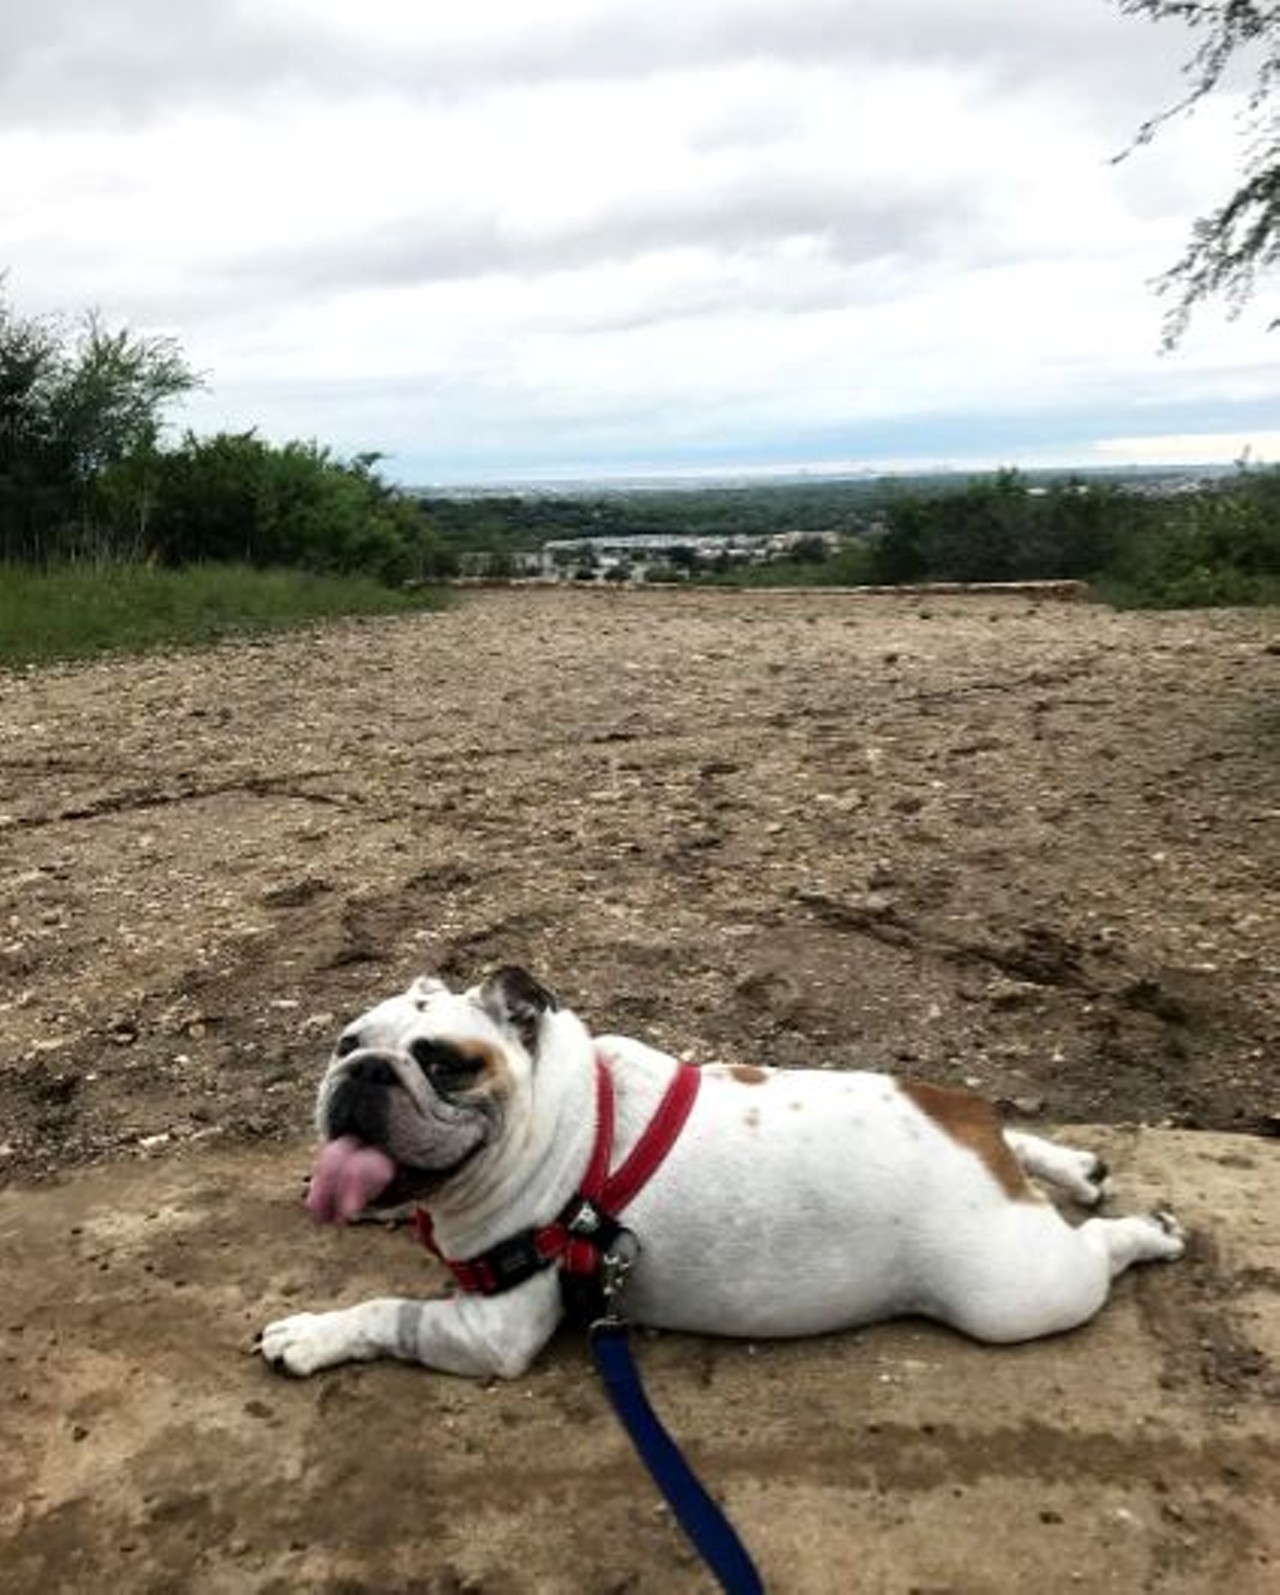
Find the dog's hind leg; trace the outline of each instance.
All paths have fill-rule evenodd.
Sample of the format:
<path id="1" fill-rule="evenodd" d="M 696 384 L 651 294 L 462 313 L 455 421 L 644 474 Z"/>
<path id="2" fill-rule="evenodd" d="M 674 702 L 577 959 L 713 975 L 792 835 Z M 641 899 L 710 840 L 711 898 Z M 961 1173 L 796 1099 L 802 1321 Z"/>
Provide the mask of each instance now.
<path id="1" fill-rule="evenodd" d="M 1112 1219 L 1092 1218 L 1073 1228 L 1048 1204 L 1011 1204 L 984 1226 L 981 1248 L 963 1248 L 950 1263 L 946 1284 L 929 1305 L 931 1313 L 980 1340 L 995 1343 L 1018 1342 L 1069 1330 L 1093 1317 L 1106 1301 L 1114 1278 L 1135 1263 L 1179 1258 L 1184 1250 L 1183 1232 L 1169 1215 L 1161 1213 Z"/>
<path id="2" fill-rule="evenodd" d="M 1032 1176 L 1060 1189 L 1083 1206 L 1096 1206 L 1109 1190 L 1107 1163 L 1094 1153 L 1061 1145 L 1052 1141 L 1016 1130 L 1006 1129 L 1002 1132 L 1006 1142 L 1025 1171 Z"/>
<path id="3" fill-rule="evenodd" d="M 1149 1214 L 1112 1219 L 1093 1218 L 1082 1224 L 1076 1233 L 1085 1244 L 1104 1249 L 1112 1279 L 1135 1263 L 1156 1260 L 1169 1261 L 1181 1257 L 1185 1250 L 1185 1232 L 1171 1213 L 1155 1211 Z"/>

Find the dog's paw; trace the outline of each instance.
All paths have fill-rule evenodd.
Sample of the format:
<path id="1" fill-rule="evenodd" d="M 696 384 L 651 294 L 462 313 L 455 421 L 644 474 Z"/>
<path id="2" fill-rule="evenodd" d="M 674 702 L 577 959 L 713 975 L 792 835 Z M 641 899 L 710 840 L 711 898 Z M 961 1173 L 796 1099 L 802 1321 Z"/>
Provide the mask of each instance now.
<path id="1" fill-rule="evenodd" d="M 1083 1206 L 1098 1206 L 1113 1193 L 1109 1166 L 1103 1158 L 1093 1153 L 1080 1153 L 1080 1165 L 1079 1170 L 1080 1184 L 1076 1192 L 1076 1198 Z"/>
<path id="2" fill-rule="evenodd" d="M 1153 1255 L 1164 1260 L 1174 1260 L 1181 1257 L 1186 1249 L 1187 1233 L 1175 1216 L 1166 1210 L 1153 1210 L 1148 1216 L 1149 1222 L 1159 1230 L 1159 1244 Z"/>
<path id="3" fill-rule="evenodd" d="M 271 1322 L 262 1331 L 254 1346 L 274 1370 L 297 1377 L 305 1377 L 349 1359 L 356 1355 L 343 1312 L 302 1313 Z"/>

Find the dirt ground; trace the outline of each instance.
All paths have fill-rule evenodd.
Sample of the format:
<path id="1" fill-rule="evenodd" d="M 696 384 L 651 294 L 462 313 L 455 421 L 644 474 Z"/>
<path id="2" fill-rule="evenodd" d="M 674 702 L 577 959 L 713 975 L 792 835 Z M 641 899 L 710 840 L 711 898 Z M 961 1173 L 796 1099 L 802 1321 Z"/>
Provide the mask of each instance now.
<path id="1" fill-rule="evenodd" d="M 1032 1126 L 1090 1123 L 1134 1165 L 1123 1199 L 1183 1200 L 1197 1230 L 1189 1262 L 1130 1281 L 1099 1324 L 1058 1344 L 996 1354 L 916 1324 L 801 1345 L 748 1348 L 663 1337 L 642 1350 L 655 1399 L 762 1550 L 771 1590 L 962 1592 L 1093 1583 L 1120 1590 L 1270 1589 L 1277 1544 L 1276 1132 L 1280 1131 L 1280 623 L 1275 612 L 1137 615 L 1029 598 L 493 590 L 469 595 L 448 612 L 181 654 L 0 677 L 0 1371 L 18 1399 L 0 1402 L 0 1589 L 192 1590 L 653 1591 L 706 1587 L 608 1420 L 572 1335 L 524 1382 L 489 1390 L 389 1366 L 282 1385 L 242 1352 L 258 1322 L 285 1308 L 438 1283 L 401 1234 L 316 1235 L 296 1212 L 315 1077 L 337 1025 L 423 968 L 466 979 L 501 960 L 528 964 L 590 1020 L 708 1060 L 881 1067 L 979 1087 Z"/>

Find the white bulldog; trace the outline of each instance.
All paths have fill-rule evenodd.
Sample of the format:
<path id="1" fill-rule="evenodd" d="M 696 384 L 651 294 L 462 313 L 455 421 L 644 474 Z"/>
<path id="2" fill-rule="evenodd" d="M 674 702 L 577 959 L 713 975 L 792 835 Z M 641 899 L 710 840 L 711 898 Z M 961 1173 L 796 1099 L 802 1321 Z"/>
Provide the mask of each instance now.
<path id="1" fill-rule="evenodd" d="M 627 1159 L 656 1115 L 672 1121 L 672 1095 L 689 1086 L 673 1115 L 684 1123 L 650 1178 L 617 1214 L 640 1245 L 624 1296 L 628 1319 L 671 1330 L 754 1337 L 807 1335 L 906 1314 L 924 1314 L 986 1342 L 1015 1342 L 1067 1330 L 1091 1318 L 1107 1300 L 1111 1280 L 1133 1263 L 1182 1255 L 1182 1229 L 1167 1213 L 1068 1223 L 1027 1178 L 1035 1175 L 1087 1207 L 1103 1196 L 1106 1168 L 1095 1155 L 1001 1128 L 994 1107 L 967 1093 L 880 1074 L 710 1066 L 696 1071 L 633 1039 L 593 1035 L 522 969 L 506 968 L 462 994 L 428 978 L 371 1010 L 344 1031 L 319 1088 L 318 1123 L 324 1145 L 307 1203 L 317 1218 L 342 1222 L 370 1203 L 421 1202 L 429 1208 L 435 1247 L 469 1288 L 449 1299 L 384 1299 L 281 1319 L 263 1331 L 260 1350 L 277 1369 L 302 1376 L 347 1360 L 391 1356 L 464 1375 L 516 1377 L 527 1369 L 564 1314 L 560 1276 L 626 1253 L 608 1219 L 580 1199 L 591 1165 L 602 1157 L 597 1130 L 614 1097 L 613 1168 Z M 500 1279 L 513 1255 L 522 1265 Z"/>

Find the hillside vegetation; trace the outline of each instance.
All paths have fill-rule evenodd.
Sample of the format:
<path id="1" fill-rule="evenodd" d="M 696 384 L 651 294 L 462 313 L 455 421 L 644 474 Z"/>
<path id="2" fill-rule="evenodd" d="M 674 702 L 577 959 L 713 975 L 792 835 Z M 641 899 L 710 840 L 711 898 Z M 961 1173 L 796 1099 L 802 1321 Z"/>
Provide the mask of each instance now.
<path id="1" fill-rule="evenodd" d="M 1072 477 L 1054 479 L 1007 471 L 971 479 L 949 477 L 586 495 L 550 494 L 423 500 L 443 542 L 467 567 L 492 576 L 518 575 L 535 551 L 548 543 L 570 542 L 565 568 L 581 575 L 627 576 L 642 571 L 650 580 L 712 580 L 733 585 L 891 585 L 932 581 L 1088 580 L 1112 602 L 1163 608 L 1280 602 L 1280 471 L 1242 470 L 1230 476 L 1178 482 L 1178 493 L 1152 491 L 1153 483 Z M 787 537 L 794 545 L 790 556 L 753 564 L 728 552 L 728 540 L 765 536 Z M 603 569 L 584 544 L 586 539 L 635 544 L 635 554 Z M 645 540 L 676 541 L 657 554 L 642 551 Z"/>
<path id="2" fill-rule="evenodd" d="M 649 539 L 666 547 L 639 560 L 568 556 L 558 569 L 612 577 L 814 585 L 1083 578 L 1114 602 L 1167 607 L 1267 603 L 1280 600 L 1280 473 L 1247 469 L 1164 496 L 1105 479 L 1033 479 L 1008 470 L 986 478 L 875 479 L 697 490 L 445 497 L 398 489 L 381 479 L 376 452 L 343 459 L 315 440 L 269 443 L 251 431 L 169 439 L 163 429 L 167 408 L 203 383 L 174 341 L 109 327 L 93 312 L 76 321 L 20 317 L 0 294 L 0 655 L 12 661 L 219 635 L 226 630 L 395 605 L 386 594 L 465 571 L 510 576 L 549 542 Z M 729 540 L 780 538 L 765 566 L 729 552 Z M 205 566 L 234 567 L 234 574 L 140 578 L 136 570 L 202 572 Z M 328 579 L 328 585 L 258 574 L 282 569 Z"/>
<path id="3" fill-rule="evenodd" d="M 0 561 L 46 568 L 71 562 L 152 562 L 174 567 L 209 561 L 234 561 L 256 568 L 287 566 L 328 574 L 357 572 L 390 583 L 435 575 L 443 552 L 419 503 L 380 480 L 375 453 L 344 461 L 314 440 L 273 445 L 248 432 L 166 441 L 162 427 L 168 407 L 203 383 L 173 341 L 108 328 L 93 312 L 73 324 L 57 318 L 20 318 L 0 296 Z"/>

